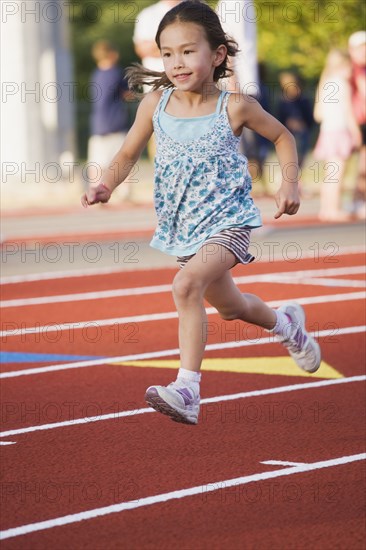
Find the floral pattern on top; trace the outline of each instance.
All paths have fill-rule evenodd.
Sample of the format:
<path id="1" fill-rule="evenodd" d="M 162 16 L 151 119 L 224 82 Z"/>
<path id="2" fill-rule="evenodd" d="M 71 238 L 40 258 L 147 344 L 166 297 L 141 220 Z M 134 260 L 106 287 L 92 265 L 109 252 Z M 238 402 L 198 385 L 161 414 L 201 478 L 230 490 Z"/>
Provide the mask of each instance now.
<path id="1" fill-rule="evenodd" d="M 166 94 L 171 94 L 173 90 L 164 90 L 153 117 L 153 122 L 157 148 L 155 164 L 154 201 L 158 224 L 150 245 L 168 254 L 182 256 L 196 253 L 208 237 L 224 229 L 244 226 L 257 227 L 261 225 L 260 213 L 250 195 L 252 187 L 247 158 L 238 151 L 240 138 L 234 135 L 227 115 L 227 104 L 231 93 L 225 92 L 221 112 L 217 116 L 215 123 L 209 131 L 188 143 L 169 137 L 161 127 L 159 120 L 161 110 L 167 102 Z"/>

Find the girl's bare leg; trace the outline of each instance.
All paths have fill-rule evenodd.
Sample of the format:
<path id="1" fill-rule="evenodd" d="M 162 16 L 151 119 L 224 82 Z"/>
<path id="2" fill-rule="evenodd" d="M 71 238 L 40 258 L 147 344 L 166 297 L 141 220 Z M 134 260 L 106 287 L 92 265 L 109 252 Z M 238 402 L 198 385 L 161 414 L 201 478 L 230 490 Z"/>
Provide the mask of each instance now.
<path id="1" fill-rule="evenodd" d="M 151 407 L 175 421 L 190 424 L 197 424 L 200 404 L 200 369 L 206 341 L 207 321 L 204 305 L 204 297 L 217 309 L 222 318 L 229 320 L 240 319 L 263 327 L 283 336 L 282 341 L 300 368 L 309 372 L 314 372 L 319 368 L 321 357 L 319 346 L 305 331 L 305 317 L 301 307 L 296 304 L 289 304 L 281 311 L 274 312 L 259 298 L 250 294 L 241 294 L 231 278 L 230 270 L 236 262 L 234 255 L 219 245 L 206 245 L 196 254 L 176 276 L 173 285 L 173 293 L 179 316 L 179 342 L 181 358 L 181 364 L 176 381 L 166 386 L 150 386 L 146 391 L 145 400 Z M 287 336 L 287 328 L 292 324 L 293 334 Z"/>
<path id="2" fill-rule="evenodd" d="M 233 280 L 230 272 L 226 272 L 221 278 L 210 284 L 205 293 L 205 298 L 211 305 L 217 309 L 221 317 L 225 320 L 233 320 L 238 319 L 264 328 L 268 330 L 272 330 L 276 323 L 276 315 L 273 309 L 268 306 L 258 297 L 252 294 L 245 293 L 241 293 L 235 284 Z"/>
<path id="3" fill-rule="evenodd" d="M 276 314 L 258 297 L 248 294 L 241 294 L 233 281 L 229 271 L 236 262 L 235 256 L 225 248 L 218 245 L 208 245 L 203 247 L 176 276 L 173 285 L 173 294 L 179 317 L 179 345 L 181 354 L 181 367 L 188 370 L 199 372 L 207 338 L 207 318 L 204 305 L 204 297 L 215 307 L 223 318 L 228 320 L 241 319 L 261 326 L 271 330 L 276 324 Z"/>

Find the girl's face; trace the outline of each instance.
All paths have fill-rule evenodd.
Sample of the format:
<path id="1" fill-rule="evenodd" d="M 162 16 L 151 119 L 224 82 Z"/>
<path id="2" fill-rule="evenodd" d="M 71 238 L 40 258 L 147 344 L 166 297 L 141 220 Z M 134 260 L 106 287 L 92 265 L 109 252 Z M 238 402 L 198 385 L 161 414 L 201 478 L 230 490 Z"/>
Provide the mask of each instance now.
<path id="1" fill-rule="evenodd" d="M 207 83 L 212 83 L 215 67 L 219 66 L 224 60 L 227 51 L 224 45 L 218 47 L 215 51 L 211 50 L 203 29 L 200 25 L 193 23 L 179 23 L 178 22 L 167 26 L 162 32 L 160 38 L 161 53 L 166 74 L 169 79 L 176 88 L 183 91 L 202 91 L 202 86 Z"/>

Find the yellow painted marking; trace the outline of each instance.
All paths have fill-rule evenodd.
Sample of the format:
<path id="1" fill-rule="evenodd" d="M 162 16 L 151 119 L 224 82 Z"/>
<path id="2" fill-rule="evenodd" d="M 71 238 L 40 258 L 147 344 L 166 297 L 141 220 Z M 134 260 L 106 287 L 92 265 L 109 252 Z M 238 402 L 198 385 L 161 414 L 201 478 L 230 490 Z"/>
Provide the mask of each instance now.
<path id="1" fill-rule="evenodd" d="M 207 371 L 255 374 L 313 377 L 319 378 L 332 379 L 343 378 L 343 375 L 324 361 L 317 372 L 313 374 L 308 373 L 298 368 L 292 358 L 288 356 L 282 357 L 267 357 L 245 358 L 208 358 L 203 360 L 202 365 L 202 370 Z M 113 363 L 111 364 L 139 367 L 152 368 L 160 368 L 177 369 L 181 365 L 179 360 L 162 360 L 155 360 L 133 361 Z"/>

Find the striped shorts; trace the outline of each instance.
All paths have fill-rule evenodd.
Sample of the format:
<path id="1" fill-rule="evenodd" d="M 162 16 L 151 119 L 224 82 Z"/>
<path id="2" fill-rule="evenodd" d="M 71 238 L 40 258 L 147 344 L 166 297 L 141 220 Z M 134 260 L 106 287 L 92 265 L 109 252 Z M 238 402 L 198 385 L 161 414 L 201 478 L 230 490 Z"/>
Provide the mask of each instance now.
<path id="1" fill-rule="evenodd" d="M 216 234 L 209 237 L 205 242 L 203 246 L 214 244 L 222 246 L 225 249 L 230 251 L 235 256 L 237 261 L 234 265 L 238 263 L 247 264 L 251 262 L 255 259 L 248 251 L 250 243 L 251 227 L 247 226 L 242 227 L 234 227 L 223 230 Z M 182 269 L 190 259 L 195 256 L 195 254 L 188 256 L 181 256 L 177 257 L 178 264 Z M 207 255 L 210 255 L 210 250 L 207 248 Z"/>

